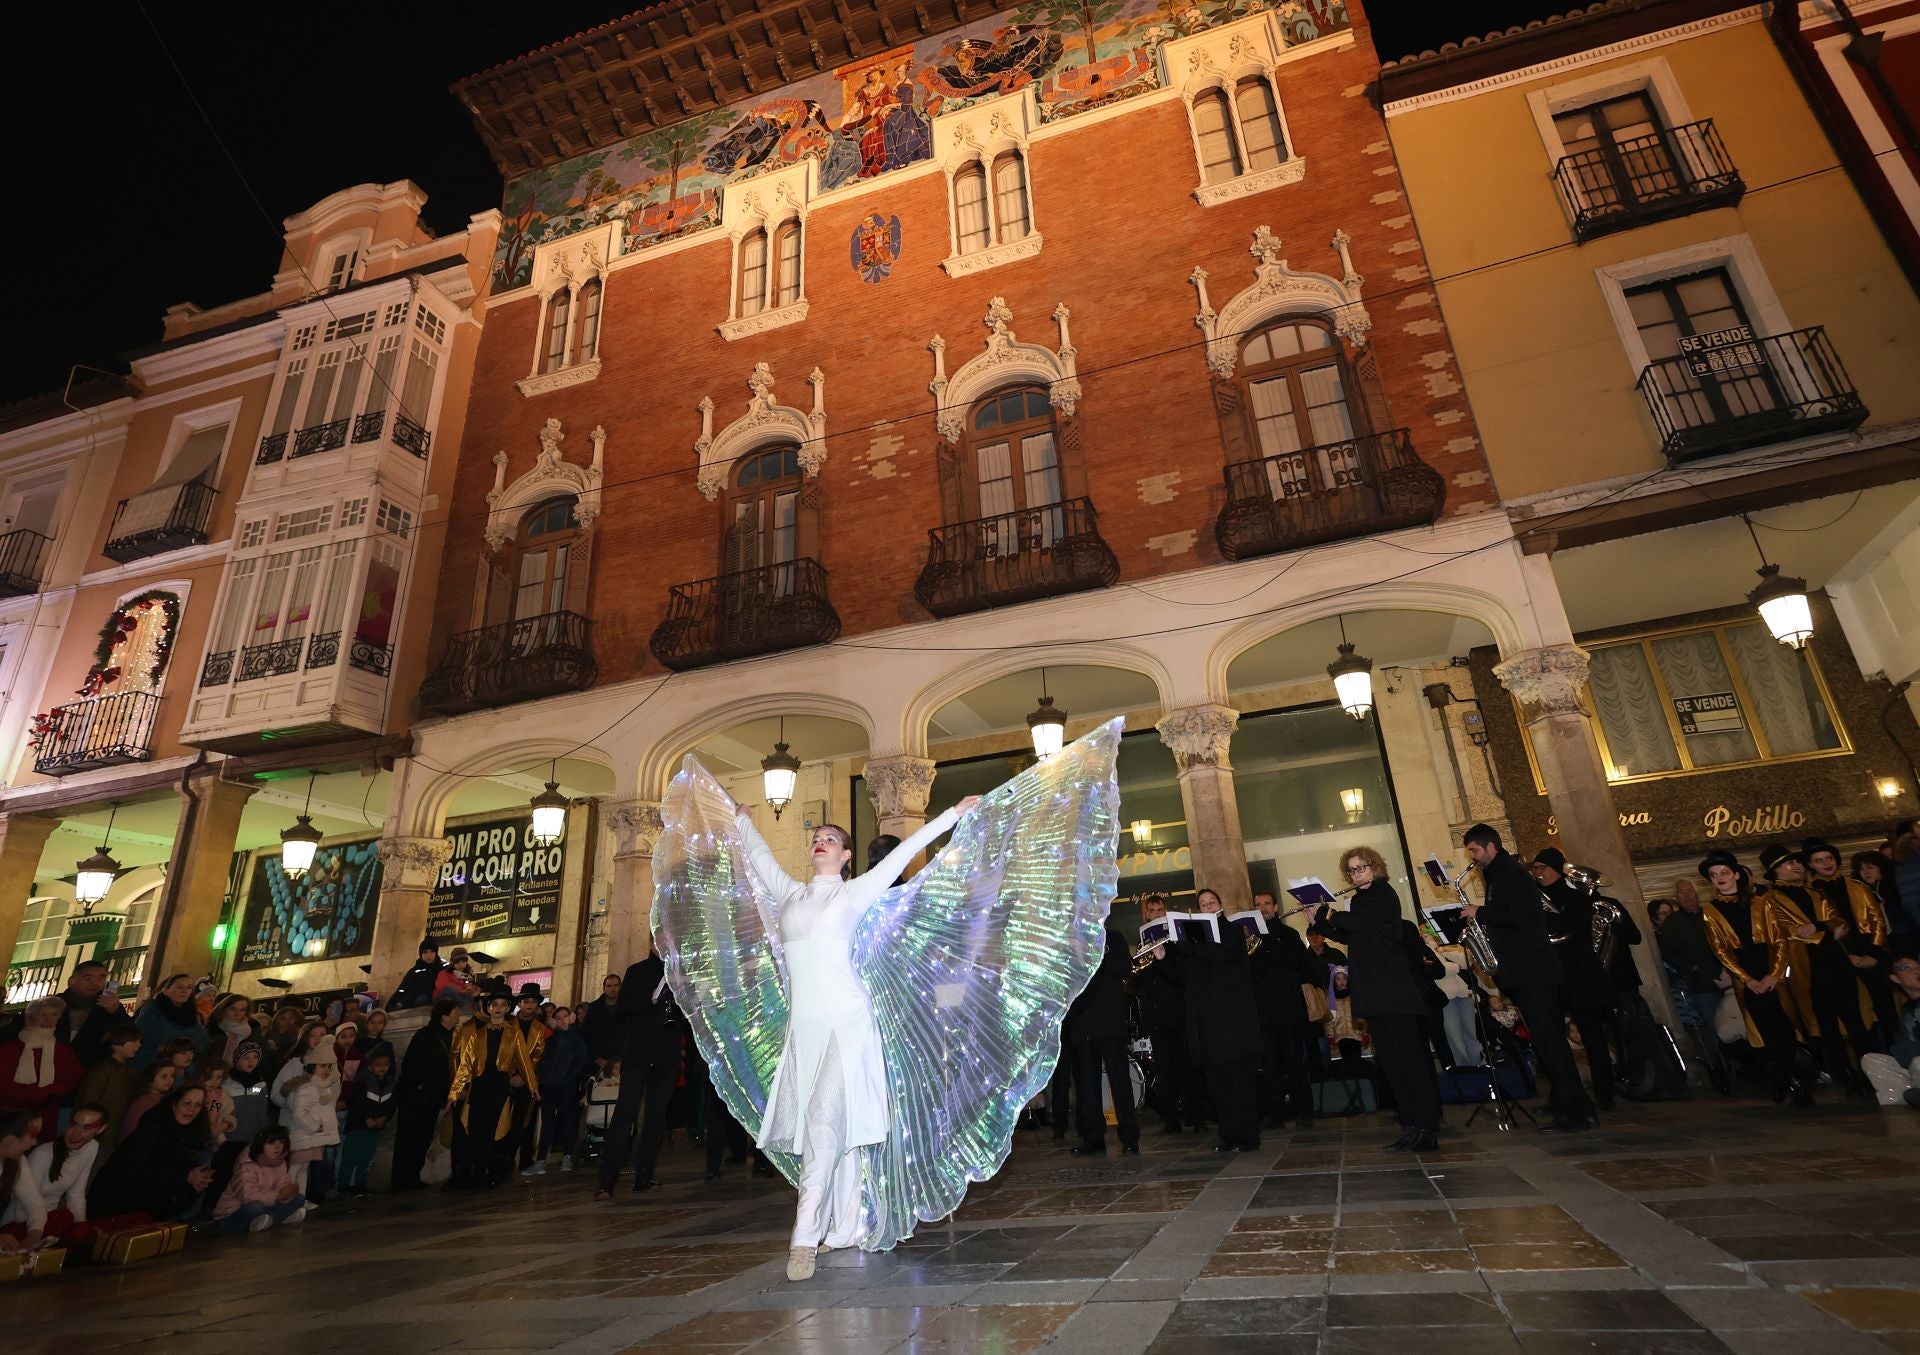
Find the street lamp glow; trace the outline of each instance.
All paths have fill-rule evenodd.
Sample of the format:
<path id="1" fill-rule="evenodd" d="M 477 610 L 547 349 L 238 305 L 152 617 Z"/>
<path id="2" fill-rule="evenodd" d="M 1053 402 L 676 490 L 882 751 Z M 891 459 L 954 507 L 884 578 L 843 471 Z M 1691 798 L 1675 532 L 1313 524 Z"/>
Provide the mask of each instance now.
<path id="1" fill-rule="evenodd" d="M 550 847 L 564 839 L 569 799 L 559 791 L 556 781 L 548 781 L 543 791 L 531 800 L 531 826 L 529 832 L 529 842 L 536 847 Z"/>

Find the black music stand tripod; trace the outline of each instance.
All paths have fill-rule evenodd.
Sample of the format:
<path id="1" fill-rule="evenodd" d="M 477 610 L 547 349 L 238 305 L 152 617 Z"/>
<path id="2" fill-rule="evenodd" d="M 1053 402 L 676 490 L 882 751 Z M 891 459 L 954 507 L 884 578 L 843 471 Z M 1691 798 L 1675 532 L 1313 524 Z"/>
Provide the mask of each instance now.
<path id="1" fill-rule="evenodd" d="M 1476 1105 L 1465 1123 L 1469 1129 L 1482 1111 L 1491 1107 L 1497 1130 L 1509 1133 L 1518 1127 L 1518 1117 L 1524 1116 L 1529 1124 L 1537 1128 L 1537 1118 L 1527 1106 L 1504 1093 L 1500 1081 L 1500 1069 L 1507 1060 L 1500 1036 L 1507 1032 L 1492 1014 L 1489 997 L 1470 967 L 1461 970 L 1461 976 L 1467 984 L 1475 1006 L 1476 1024 L 1489 1077 L 1489 1093 L 1487 1099 Z"/>

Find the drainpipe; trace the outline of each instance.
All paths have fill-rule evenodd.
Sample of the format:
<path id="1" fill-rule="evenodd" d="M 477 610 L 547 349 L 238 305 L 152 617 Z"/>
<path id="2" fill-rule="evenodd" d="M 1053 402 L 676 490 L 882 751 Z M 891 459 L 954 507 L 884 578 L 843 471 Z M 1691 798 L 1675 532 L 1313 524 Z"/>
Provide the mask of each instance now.
<path id="1" fill-rule="evenodd" d="M 154 939 L 149 945 L 148 992 L 157 991 L 152 987 L 166 977 L 152 962 L 164 957 L 170 936 L 181 875 L 181 853 L 191 843 L 201 802 L 191 785 L 192 777 L 208 765 L 206 749 L 201 749 L 194 762 L 183 769 L 179 788 L 187 803 L 169 862 L 160 900 L 159 915 Z"/>

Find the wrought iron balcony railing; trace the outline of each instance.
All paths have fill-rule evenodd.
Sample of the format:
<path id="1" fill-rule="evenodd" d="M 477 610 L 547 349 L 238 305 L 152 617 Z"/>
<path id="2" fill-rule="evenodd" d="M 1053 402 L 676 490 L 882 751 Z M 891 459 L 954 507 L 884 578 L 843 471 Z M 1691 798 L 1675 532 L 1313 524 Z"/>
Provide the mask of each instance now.
<path id="1" fill-rule="evenodd" d="M 1118 578 L 1119 568 L 1113 551 L 1099 534 L 1096 511 L 1089 499 L 1079 498 L 930 529 L 928 558 L 915 583 L 915 597 L 934 615 L 944 617 L 1061 594 L 1109 586 Z"/>
<path id="2" fill-rule="evenodd" d="M 184 484 L 157 487 L 120 502 L 103 553 L 117 562 L 126 563 L 205 542 L 216 492 L 212 487 L 196 481 Z"/>
<path id="3" fill-rule="evenodd" d="M 36 593 L 41 585 L 50 538 L 30 529 L 17 529 L 0 536 L 0 596 L 24 596 Z"/>
<path id="4" fill-rule="evenodd" d="M 6 969 L 4 999 L 0 1001 L 5 1007 L 14 1007 L 59 993 L 67 959 L 64 952 L 58 955 L 11 964 Z"/>
<path id="5" fill-rule="evenodd" d="M 668 668 L 680 670 L 828 642 L 838 637 L 841 622 L 829 599 L 827 571 L 809 557 L 736 572 L 672 587 L 667 614 L 650 639 L 651 652 Z"/>
<path id="6" fill-rule="evenodd" d="M 35 721 L 35 770 L 43 775 L 62 776 L 109 766 L 150 760 L 152 733 L 159 698 L 151 692 L 127 692 L 85 700 L 58 707 Z"/>
<path id="7" fill-rule="evenodd" d="M 231 681 L 234 669 L 235 651 L 230 650 L 209 653 L 204 660 L 199 682 L 201 689 L 225 685 Z"/>
<path id="8" fill-rule="evenodd" d="M 1432 522 L 1445 506 L 1445 481 L 1413 453 L 1407 429 L 1398 429 L 1234 464 L 1225 467 L 1226 502 L 1215 524 L 1216 540 L 1227 559 L 1242 559 Z"/>
<path id="9" fill-rule="evenodd" d="M 303 638 L 297 637 L 261 645 L 243 647 L 240 652 L 235 681 L 245 681 L 283 675 L 297 671 L 300 666 L 301 653 L 305 642 Z"/>
<path id="10" fill-rule="evenodd" d="M 1822 326 L 1777 335 L 1755 336 L 1742 327 L 1682 339 L 1683 353 L 1648 364 L 1638 383 L 1659 433 L 1663 453 L 1676 463 L 1784 440 L 1857 427 L 1869 414 Z"/>
<path id="11" fill-rule="evenodd" d="M 302 429 L 295 434 L 291 457 L 299 458 L 344 446 L 347 442 L 351 419 L 345 417 Z"/>
<path id="12" fill-rule="evenodd" d="M 285 458 L 290 434 L 283 431 L 263 436 L 256 454 L 255 465 L 275 464 Z"/>
<path id="13" fill-rule="evenodd" d="M 395 444 L 424 461 L 429 453 L 432 433 L 400 411 L 395 415 L 392 439 Z"/>
<path id="14" fill-rule="evenodd" d="M 589 618 L 570 612 L 558 611 L 452 635 L 440 663 L 420 687 L 421 708 L 441 714 L 451 714 L 590 688 L 597 676 Z M 348 658 L 351 665 L 382 673 L 390 662 L 391 650 L 356 641 Z"/>
<path id="15" fill-rule="evenodd" d="M 117 985 L 119 990 L 130 994 L 136 992 L 143 974 L 149 947 L 143 945 L 120 948 L 103 953 L 97 953 L 95 958 L 106 966 L 108 982 Z"/>
<path id="16" fill-rule="evenodd" d="M 1563 157 L 1555 164 L 1554 177 L 1573 217 L 1575 238 L 1580 241 L 1654 221 L 1712 207 L 1731 205 L 1742 197 L 1746 187 L 1710 119 L 1601 144 Z"/>

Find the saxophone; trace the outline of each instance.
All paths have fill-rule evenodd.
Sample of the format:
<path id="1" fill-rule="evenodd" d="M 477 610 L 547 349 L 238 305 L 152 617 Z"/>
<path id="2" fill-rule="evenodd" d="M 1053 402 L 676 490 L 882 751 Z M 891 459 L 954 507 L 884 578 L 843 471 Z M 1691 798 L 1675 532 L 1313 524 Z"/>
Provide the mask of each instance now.
<path id="1" fill-rule="evenodd" d="M 1498 960 L 1489 937 L 1477 919 L 1468 919 L 1463 912 L 1463 922 L 1460 934 L 1460 943 L 1476 966 L 1492 981 L 1498 966 Z M 1463 881 L 1476 867 L 1469 865 L 1454 878 L 1452 885 L 1463 907 L 1469 906 L 1471 902 L 1464 888 Z"/>

